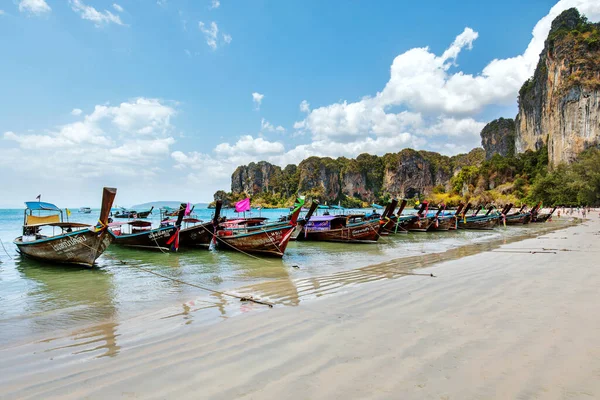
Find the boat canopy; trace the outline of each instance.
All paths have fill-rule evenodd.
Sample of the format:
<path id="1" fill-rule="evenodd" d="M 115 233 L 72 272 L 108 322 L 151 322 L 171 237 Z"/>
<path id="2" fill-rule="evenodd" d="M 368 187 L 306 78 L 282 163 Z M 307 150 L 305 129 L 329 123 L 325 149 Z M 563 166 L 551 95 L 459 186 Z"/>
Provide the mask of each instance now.
<path id="1" fill-rule="evenodd" d="M 318 205 L 317 208 L 320 209 L 329 209 L 330 207 L 326 205 Z"/>
<path id="2" fill-rule="evenodd" d="M 25 202 L 26 207 L 31 210 L 37 211 L 38 210 L 56 211 L 60 212 L 62 210 L 55 205 L 50 203 L 34 201 L 30 201 L 32 202 Z"/>
<path id="3" fill-rule="evenodd" d="M 373 203 L 371 206 L 374 208 L 379 209 L 383 209 L 384 207 L 380 205 Z"/>

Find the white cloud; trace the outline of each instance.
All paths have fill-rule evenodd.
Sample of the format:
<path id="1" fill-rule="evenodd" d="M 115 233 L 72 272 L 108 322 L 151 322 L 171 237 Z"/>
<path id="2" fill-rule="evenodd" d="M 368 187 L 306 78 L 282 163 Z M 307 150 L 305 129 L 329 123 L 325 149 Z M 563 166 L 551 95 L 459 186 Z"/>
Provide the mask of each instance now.
<path id="1" fill-rule="evenodd" d="M 14 142 L 27 155 L 42 164 L 51 162 L 52 166 L 62 166 L 66 167 L 79 166 L 88 173 L 98 174 L 109 160 L 115 165 L 126 164 L 138 164 L 160 154 L 168 155 L 170 151 L 169 147 L 176 141 L 167 135 L 173 131 L 169 120 L 176 112 L 174 108 L 155 99 L 139 98 L 128 102 L 124 102 L 116 106 L 97 105 L 92 113 L 84 116 L 81 120 L 41 133 L 18 134 L 10 131 L 4 133 L 3 139 L 8 142 Z M 128 156 L 120 161 L 118 156 Z"/>
<path id="2" fill-rule="evenodd" d="M 114 3 L 113 4 L 112 6 L 116 11 L 121 13 L 125 11 L 124 10 L 123 7 L 118 4 Z"/>
<path id="3" fill-rule="evenodd" d="M 217 155 L 230 157 L 243 155 L 258 156 L 281 153 L 284 151 L 284 145 L 279 142 L 270 142 L 261 138 L 254 138 L 250 135 L 243 136 L 233 145 L 226 143 L 221 143 L 215 147 L 214 151 Z"/>
<path id="4" fill-rule="evenodd" d="M 308 113 L 310 112 L 310 105 L 306 100 L 302 100 L 299 107 L 301 112 Z"/>
<path id="5" fill-rule="evenodd" d="M 218 0 L 212 0 L 211 4 L 210 9 L 214 9 L 219 8 L 220 4 L 220 1 Z"/>
<path id="6" fill-rule="evenodd" d="M 223 40 L 226 44 L 230 44 L 232 40 L 232 36 L 228 34 L 223 34 Z"/>
<path id="7" fill-rule="evenodd" d="M 199 27 L 200 31 L 204 34 L 206 39 L 206 44 L 214 50 L 217 48 L 217 44 L 218 28 L 217 24 L 213 20 L 208 28 L 203 21 L 199 21 Z"/>
<path id="8" fill-rule="evenodd" d="M 107 24 L 113 23 L 119 25 L 124 25 L 119 16 L 114 14 L 108 10 L 104 10 L 103 12 L 97 11 L 94 7 L 86 5 L 80 0 L 69 0 L 72 10 L 78 14 L 79 14 L 82 19 L 92 21 L 97 27 Z"/>
<path id="9" fill-rule="evenodd" d="M 4 15 L 5 13 L 5 11 L 0 9 L 0 15 Z"/>
<path id="10" fill-rule="evenodd" d="M 20 12 L 26 12 L 33 15 L 40 15 L 46 13 L 51 12 L 50 6 L 43 0 L 21 0 L 18 7 Z"/>
<path id="11" fill-rule="evenodd" d="M 82 114 L 82 110 L 78 108 L 74 108 L 71 112 L 72 115 L 77 116 L 81 115 Z"/>
<path id="12" fill-rule="evenodd" d="M 261 132 L 285 132 L 285 128 L 281 125 L 275 126 L 268 121 L 264 118 L 262 118 L 261 121 Z"/>
<path id="13" fill-rule="evenodd" d="M 256 110 L 260 109 L 261 104 L 264 97 L 264 94 L 259 93 L 257 92 L 253 92 L 252 95 L 252 99 L 255 105 Z"/>

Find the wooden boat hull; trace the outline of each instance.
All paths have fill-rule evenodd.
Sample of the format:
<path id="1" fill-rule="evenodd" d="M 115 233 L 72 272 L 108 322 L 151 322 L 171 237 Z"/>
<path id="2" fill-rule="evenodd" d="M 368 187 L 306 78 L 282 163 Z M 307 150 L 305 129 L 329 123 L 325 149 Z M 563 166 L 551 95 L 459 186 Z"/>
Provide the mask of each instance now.
<path id="1" fill-rule="evenodd" d="M 162 227 L 138 233 L 116 235 L 110 230 L 110 234 L 114 239 L 113 244 L 121 246 L 155 250 L 170 251 L 172 243 L 168 243 L 177 232 L 178 228 L 175 226 L 169 226 L 167 227 Z"/>
<path id="2" fill-rule="evenodd" d="M 214 229 L 214 225 L 212 221 L 185 228 L 180 230 L 179 235 L 179 243 L 181 246 L 192 247 L 209 247 L 210 244 L 213 238 Z"/>
<path id="3" fill-rule="evenodd" d="M 539 223 L 543 223 L 548 221 L 552 215 L 551 213 L 548 213 L 544 214 L 538 214 L 536 218 L 531 221 L 532 222 Z"/>
<path id="4" fill-rule="evenodd" d="M 445 217 L 437 218 L 437 225 L 436 223 L 436 219 L 434 219 L 433 223 L 429 226 L 428 231 L 447 231 L 453 229 L 455 229 L 456 225 L 456 220 L 454 216 L 450 217 Z"/>
<path id="5" fill-rule="evenodd" d="M 406 226 L 407 231 L 418 232 L 426 232 L 433 223 L 435 218 L 431 217 L 432 218 L 426 217 L 422 217 L 420 218 L 414 219 L 409 222 Z"/>
<path id="6" fill-rule="evenodd" d="M 298 235 L 296 240 L 301 241 L 325 241 L 334 242 L 359 243 L 376 242 L 379 238 L 380 223 L 379 220 L 371 220 L 363 223 L 337 229 L 318 231 L 311 231 L 304 230 Z"/>
<path id="7" fill-rule="evenodd" d="M 266 255 L 276 257 L 282 257 L 284 254 L 296 226 L 288 224 L 286 225 L 280 225 L 251 228 L 247 232 L 234 234 L 235 230 L 221 230 L 217 232 L 217 244 L 219 248 L 234 250 L 252 254 Z"/>
<path id="8" fill-rule="evenodd" d="M 493 230 L 498 223 L 498 218 L 482 218 L 469 220 L 467 217 L 467 221 L 461 220 L 458 221 L 458 229 L 481 230 Z"/>
<path id="9" fill-rule="evenodd" d="M 22 242 L 22 236 L 13 241 L 22 255 L 42 261 L 54 263 L 69 264 L 86 266 L 90 267 L 94 265 L 96 259 L 103 253 L 113 240 L 113 236 L 108 233 L 105 229 L 99 233 L 88 229 L 28 242 Z"/>
<path id="10" fill-rule="evenodd" d="M 531 220 L 531 214 L 529 213 L 525 213 L 518 215 L 514 216 L 510 216 L 510 215 L 506 217 L 506 225 L 521 225 L 528 224 Z"/>

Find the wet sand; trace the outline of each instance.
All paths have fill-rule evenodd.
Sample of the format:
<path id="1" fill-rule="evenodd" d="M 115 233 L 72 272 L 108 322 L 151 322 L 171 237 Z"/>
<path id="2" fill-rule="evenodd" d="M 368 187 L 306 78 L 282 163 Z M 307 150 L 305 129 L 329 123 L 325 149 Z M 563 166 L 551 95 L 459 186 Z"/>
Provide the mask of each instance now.
<path id="1" fill-rule="evenodd" d="M 124 338 L 117 356 L 90 359 L 67 351 L 46 353 L 42 344 L 27 344 L 0 350 L 0 398 L 204 398 L 219 399 L 322 398 L 483 399 L 531 398 L 552 399 L 600 398 L 600 224 L 597 212 L 583 224 L 506 245 L 501 248 L 411 271 L 437 277 L 407 275 L 400 279 L 383 279 L 350 287 L 325 297 L 302 302 L 298 307 L 283 307 L 240 315 L 217 324 L 190 326 L 185 329 L 153 330 L 145 323 L 105 328 Z"/>

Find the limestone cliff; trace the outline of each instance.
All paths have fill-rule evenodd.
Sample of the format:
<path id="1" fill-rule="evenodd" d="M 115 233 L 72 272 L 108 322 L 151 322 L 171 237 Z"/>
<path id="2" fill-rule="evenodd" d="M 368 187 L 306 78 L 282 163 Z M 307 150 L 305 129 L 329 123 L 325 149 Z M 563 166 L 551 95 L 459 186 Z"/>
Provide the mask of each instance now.
<path id="1" fill-rule="evenodd" d="M 383 197 L 413 197 L 417 195 L 430 193 L 436 185 L 448 190 L 450 186 L 450 178 L 465 165 L 480 165 L 484 159 L 484 151 L 476 148 L 468 154 L 450 157 L 431 152 L 406 149 L 398 153 L 390 153 L 382 157 L 366 154 L 359 155 L 356 159 L 320 157 L 310 157 L 300 163 L 297 167 L 290 165 L 283 169 L 263 161 L 238 167 L 232 176 L 232 196 L 246 195 L 268 197 L 271 201 L 275 192 L 284 198 L 288 198 L 298 192 L 330 203 L 342 202 L 345 206 L 354 206 L 379 200 Z"/>
<path id="2" fill-rule="evenodd" d="M 513 156 L 515 152 L 515 121 L 512 119 L 499 118 L 487 124 L 480 133 L 482 146 L 485 150 L 486 154 L 486 159 L 490 159 L 494 154 L 498 154 L 502 156 Z"/>
<path id="3" fill-rule="evenodd" d="M 584 149 L 600 144 L 600 24 L 591 24 L 573 8 L 563 12 L 553 21 L 550 32 L 533 77 L 524 84 L 519 93 L 519 112 L 516 119 L 516 136 L 515 145 L 517 151 L 536 150 L 547 144 L 550 165 L 554 166 L 562 162 L 572 162 Z"/>

